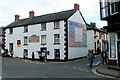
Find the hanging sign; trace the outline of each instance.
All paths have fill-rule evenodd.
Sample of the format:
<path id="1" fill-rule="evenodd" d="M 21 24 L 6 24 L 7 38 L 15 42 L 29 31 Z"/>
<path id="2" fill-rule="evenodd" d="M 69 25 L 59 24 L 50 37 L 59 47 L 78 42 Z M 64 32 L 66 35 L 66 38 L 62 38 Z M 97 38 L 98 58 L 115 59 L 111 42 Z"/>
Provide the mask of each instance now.
<path id="1" fill-rule="evenodd" d="M 17 47 L 21 47 L 21 40 L 17 40 Z"/>

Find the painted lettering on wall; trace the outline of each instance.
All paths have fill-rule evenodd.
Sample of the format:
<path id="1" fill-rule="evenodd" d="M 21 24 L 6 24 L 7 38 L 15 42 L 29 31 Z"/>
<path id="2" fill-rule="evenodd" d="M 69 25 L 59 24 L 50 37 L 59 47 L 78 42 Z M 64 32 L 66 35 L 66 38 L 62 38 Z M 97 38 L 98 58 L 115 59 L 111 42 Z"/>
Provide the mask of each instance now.
<path id="1" fill-rule="evenodd" d="M 72 21 L 69 21 L 69 46 L 72 47 L 86 47 L 87 45 L 87 33 L 85 24 L 80 23 Z"/>
<path id="2" fill-rule="evenodd" d="M 39 36 L 35 35 L 31 35 L 29 38 L 29 42 L 32 42 L 30 43 L 35 42 L 39 42 Z"/>

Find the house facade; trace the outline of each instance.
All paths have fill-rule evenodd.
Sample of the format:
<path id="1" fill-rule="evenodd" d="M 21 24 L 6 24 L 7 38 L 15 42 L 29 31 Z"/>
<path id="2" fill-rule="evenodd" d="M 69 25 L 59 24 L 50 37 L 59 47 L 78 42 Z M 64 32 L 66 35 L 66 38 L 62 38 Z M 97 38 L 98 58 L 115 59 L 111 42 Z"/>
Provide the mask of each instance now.
<path id="1" fill-rule="evenodd" d="M 96 27 L 96 23 L 89 23 L 91 24 L 87 24 L 87 43 L 88 47 L 87 45 L 88 49 L 93 49 L 94 51 L 94 53 L 98 53 L 97 52 L 98 47 L 101 51 L 104 50 L 108 50 L 108 33 L 106 31 Z"/>
<path id="2" fill-rule="evenodd" d="M 116 64 L 119 66 L 120 66 L 120 27 L 119 29 L 120 25 L 120 6 L 119 8 L 120 4 L 120 1 L 118 0 L 100 0 L 100 10 L 101 20 L 107 21 L 108 25 L 104 27 L 108 32 L 109 40 L 109 63 Z"/>
<path id="3" fill-rule="evenodd" d="M 47 59 L 58 60 L 68 60 L 86 56 L 87 54 L 87 37 L 86 24 L 84 19 L 80 11 L 79 10 L 79 6 L 78 4 L 74 4 L 74 9 L 70 10 L 63 11 L 55 13 L 52 13 L 44 15 L 38 16 L 34 16 L 34 11 L 30 11 L 29 14 L 29 18 L 22 19 L 21 20 L 19 15 L 15 15 L 15 21 L 7 26 L 6 25 L 5 32 L 5 48 L 9 50 L 10 51 L 14 51 L 14 57 L 18 57 L 22 58 L 23 57 L 23 53 L 27 53 L 27 57 L 30 58 L 32 57 L 32 52 L 34 52 L 35 56 L 35 58 L 39 58 L 38 52 L 43 53 L 41 52 L 45 51 L 49 54 L 47 54 Z"/>

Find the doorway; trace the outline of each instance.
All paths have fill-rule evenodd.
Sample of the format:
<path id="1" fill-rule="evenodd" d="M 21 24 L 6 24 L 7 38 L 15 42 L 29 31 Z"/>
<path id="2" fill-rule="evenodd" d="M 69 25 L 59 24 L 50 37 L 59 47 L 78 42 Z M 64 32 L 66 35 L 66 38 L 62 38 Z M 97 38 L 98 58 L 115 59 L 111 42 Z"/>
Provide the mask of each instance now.
<path id="1" fill-rule="evenodd" d="M 60 60 L 60 49 L 54 49 L 55 59 L 56 60 Z"/>
<path id="2" fill-rule="evenodd" d="M 120 68 L 120 41 L 117 41 L 117 45 L 118 57 L 118 65 Z"/>

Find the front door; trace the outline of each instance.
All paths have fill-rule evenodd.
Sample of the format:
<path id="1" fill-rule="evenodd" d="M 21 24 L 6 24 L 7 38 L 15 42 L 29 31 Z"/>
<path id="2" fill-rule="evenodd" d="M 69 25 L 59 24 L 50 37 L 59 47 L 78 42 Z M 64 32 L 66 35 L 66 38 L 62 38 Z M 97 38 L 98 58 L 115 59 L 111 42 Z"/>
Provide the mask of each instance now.
<path id="1" fill-rule="evenodd" d="M 54 49 L 55 59 L 56 60 L 60 60 L 60 49 Z"/>
<path id="2" fill-rule="evenodd" d="M 40 49 L 41 53 L 48 50 L 47 49 L 46 47 L 45 47 L 43 47 Z"/>
<path id="3" fill-rule="evenodd" d="M 118 41 L 117 44 L 118 56 L 118 65 L 120 68 L 120 41 Z"/>

